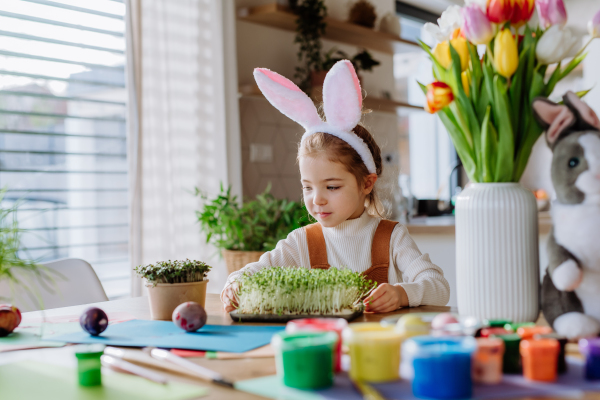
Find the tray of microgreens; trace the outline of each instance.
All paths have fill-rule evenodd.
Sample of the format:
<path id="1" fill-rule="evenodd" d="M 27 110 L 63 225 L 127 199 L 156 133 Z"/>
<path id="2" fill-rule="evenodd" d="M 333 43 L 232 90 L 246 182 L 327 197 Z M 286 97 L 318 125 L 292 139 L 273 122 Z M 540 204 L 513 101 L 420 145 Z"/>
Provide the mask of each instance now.
<path id="1" fill-rule="evenodd" d="M 362 314 L 364 310 L 363 299 L 367 297 L 377 284 L 359 273 L 346 269 L 330 268 L 326 270 L 291 267 L 274 267 L 262 269 L 254 274 L 244 273 L 237 280 L 239 287 L 236 296 L 237 308 L 229 314 L 233 320 L 239 322 L 286 322 L 293 319 L 323 317 L 336 317 L 351 320 Z"/>

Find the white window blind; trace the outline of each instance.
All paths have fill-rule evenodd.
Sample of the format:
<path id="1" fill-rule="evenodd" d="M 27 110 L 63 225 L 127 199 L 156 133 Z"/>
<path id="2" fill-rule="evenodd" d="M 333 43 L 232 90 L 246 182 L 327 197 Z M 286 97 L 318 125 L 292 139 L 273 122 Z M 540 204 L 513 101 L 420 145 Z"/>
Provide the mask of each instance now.
<path id="1" fill-rule="evenodd" d="M 28 230 L 23 236 L 21 257 L 45 261 L 68 257 L 81 258 L 93 265 L 110 299 L 128 295 L 130 290 L 130 273 L 128 249 L 128 190 L 126 148 L 125 27 L 125 4 L 118 0 L 1 0 L 0 5 L 0 187 L 7 189 L 5 200 L 7 204 L 20 200 L 18 219 L 21 227 Z"/>

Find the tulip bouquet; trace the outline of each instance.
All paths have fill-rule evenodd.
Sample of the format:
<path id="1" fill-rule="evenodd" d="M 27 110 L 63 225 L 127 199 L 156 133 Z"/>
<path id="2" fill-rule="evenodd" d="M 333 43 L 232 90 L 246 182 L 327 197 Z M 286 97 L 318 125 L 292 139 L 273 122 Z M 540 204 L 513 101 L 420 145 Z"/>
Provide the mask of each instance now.
<path id="1" fill-rule="evenodd" d="M 578 49 L 576 37 L 566 28 L 566 11 L 562 0 L 468 0 L 465 7 L 451 6 L 442 15 L 438 25 L 429 23 L 424 27 L 439 43 L 432 49 L 421 41 L 421 45 L 433 62 L 434 82 L 427 85 L 419 84 L 426 95 L 426 110 L 431 113 L 437 113 L 449 133 L 470 180 L 474 182 L 518 182 L 524 171 L 533 146 L 543 130 L 533 117 L 531 104 L 536 96 L 549 96 L 558 82 L 564 78 L 583 61 L 587 44 Z M 589 23 L 590 40 L 600 36 L 600 11 Z M 540 26 L 530 27 L 528 23 L 536 6 L 539 16 Z M 547 69 L 550 64 L 557 64 L 553 70 Z"/>

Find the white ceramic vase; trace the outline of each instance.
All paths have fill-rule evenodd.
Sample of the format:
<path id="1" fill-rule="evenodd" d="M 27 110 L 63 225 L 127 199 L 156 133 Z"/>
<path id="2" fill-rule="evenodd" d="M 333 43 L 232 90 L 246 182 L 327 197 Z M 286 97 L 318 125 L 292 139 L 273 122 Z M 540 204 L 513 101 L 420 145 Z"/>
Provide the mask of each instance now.
<path id="1" fill-rule="evenodd" d="M 483 319 L 507 319 L 516 322 L 536 321 L 539 314 L 538 294 L 539 286 L 538 221 L 536 200 L 532 193 L 517 183 L 471 183 L 458 197 L 456 203 L 456 269 L 458 310 L 460 315 L 477 317 Z"/>

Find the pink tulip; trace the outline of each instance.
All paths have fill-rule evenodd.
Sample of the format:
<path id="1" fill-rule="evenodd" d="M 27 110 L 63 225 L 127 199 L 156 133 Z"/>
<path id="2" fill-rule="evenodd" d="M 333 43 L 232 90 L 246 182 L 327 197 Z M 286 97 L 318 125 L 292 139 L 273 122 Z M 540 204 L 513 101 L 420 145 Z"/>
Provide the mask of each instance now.
<path id="1" fill-rule="evenodd" d="M 492 26 L 485 13 L 476 5 L 472 4 L 461 9 L 461 14 L 463 21 L 462 31 L 466 37 L 471 43 L 478 44 L 488 44 L 494 36 Z"/>
<path id="2" fill-rule="evenodd" d="M 598 11 L 593 18 L 589 21 L 588 25 L 588 29 L 589 33 L 592 38 L 600 38 L 600 11 Z"/>
<path id="3" fill-rule="evenodd" d="M 564 27 L 567 21 L 567 17 L 566 10 L 564 5 L 563 0 L 536 0 L 536 4 L 540 20 L 540 25 L 545 29 L 549 28 L 550 26 L 557 25 Z"/>

